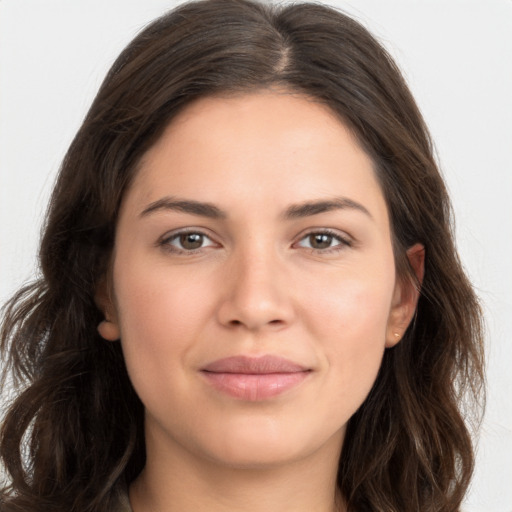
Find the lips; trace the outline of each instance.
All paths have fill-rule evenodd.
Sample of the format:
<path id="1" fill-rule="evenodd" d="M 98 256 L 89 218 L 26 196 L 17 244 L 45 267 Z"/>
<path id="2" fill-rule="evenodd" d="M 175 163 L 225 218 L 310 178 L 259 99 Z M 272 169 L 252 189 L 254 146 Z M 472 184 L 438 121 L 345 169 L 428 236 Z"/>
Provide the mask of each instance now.
<path id="1" fill-rule="evenodd" d="M 239 356 L 221 359 L 210 363 L 200 370 L 207 382 L 216 390 L 236 398 L 248 401 L 259 401 L 278 396 L 303 382 L 311 373 L 310 369 L 284 358 L 273 356 L 253 357 Z"/>

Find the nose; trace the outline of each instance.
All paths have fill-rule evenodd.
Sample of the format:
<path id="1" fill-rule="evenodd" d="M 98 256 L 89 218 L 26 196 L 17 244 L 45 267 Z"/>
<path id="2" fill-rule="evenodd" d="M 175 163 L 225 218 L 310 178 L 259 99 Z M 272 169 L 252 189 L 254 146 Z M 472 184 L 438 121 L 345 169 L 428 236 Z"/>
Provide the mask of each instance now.
<path id="1" fill-rule="evenodd" d="M 294 312 L 290 292 L 291 287 L 286 266 L 272 251 L 266 250 L 253 251 L 243 251 L 231 260 L 222 284 L 224 291 L 218 309 L 218 319 L 222 325 L 232 328 L 243 328 L 252 331 L 280 329 L 290 324 L 293 320 Z"/>

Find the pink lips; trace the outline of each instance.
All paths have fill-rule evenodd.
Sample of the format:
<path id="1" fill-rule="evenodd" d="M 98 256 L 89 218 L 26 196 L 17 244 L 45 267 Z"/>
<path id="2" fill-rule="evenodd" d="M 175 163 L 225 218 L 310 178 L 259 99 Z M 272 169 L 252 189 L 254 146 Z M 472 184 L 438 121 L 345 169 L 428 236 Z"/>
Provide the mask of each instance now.
<path id="1" fill-rule="evenodd" d="M 210 363 L 201 370 L 209 384 L 216 389 L 233 397 L 249 401 L 261 401 L 281 394 L 299 384 L 311 373 L 310 369 L 304 367 L 286 359 L 274 356 L 251 357 L 241 356 L 235 356 L 222 359 Z"/>

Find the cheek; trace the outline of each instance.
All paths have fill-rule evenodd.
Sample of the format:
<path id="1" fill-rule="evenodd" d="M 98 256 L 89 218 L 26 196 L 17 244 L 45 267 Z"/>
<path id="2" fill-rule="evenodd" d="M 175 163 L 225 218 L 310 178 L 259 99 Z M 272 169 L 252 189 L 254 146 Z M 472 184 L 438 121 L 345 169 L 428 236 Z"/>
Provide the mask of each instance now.
<path id="1" fill-rule="evenodd" d="M 211 316 L 203 289 L 191 277 L 183 283 L 178 276 L 165 269 L 145 266 L 127 265 L 120 261 L 117 267 L 119 278 L 116 282 L 115 291 L 123 351 L 130 376 L 135 387 L 143 393 L 141 387 L 154 387 L 161 390 L 169 385 L 169 379 L 177 377 L 202 325 L 202 320 Z M 130 268 L 129 272 L 124 270 Z"/>
<path id="2" fill-rule="evenodd" d="M 132 333 L 141 332 L 149 335 L 150 331 L 154 336 L 143 336 L 145 343 L 165 339 L 179 340 L 186 337 L 189 332 L 198 322 L 204 309 L 207 305 L 207 297 L 205 293 L 205 274 L 198 272 L 188 272 L 179 266 L 170 267 L 163 259 L 157 261 L 136 254 L 117 260 L 114 269 L 114 276 L 116 303 L 123 335 L 135 338 Z"/>
<path id="3" fill-rule="evenodd" d="M 312 328 L 325 330 L 329 340 L 332 336 L 348 340 L 359 341 L 356 345 L 379 341 L 384 343 L 387 322 L 389 316 L 394 285 L 394 273 L 385 278 L 374 274 L 359 272 L 353 272 L 350 276 L 348 272 L 338 277 L 334 276 L 326 278 L 321 287 L 317 279 L 314 287 L 312 282 L 307 288 L 302 315 L 310 321 Z"/>
<path id="4" fill-rule="evenodd" d="M 320 358 L 327 369 L 329 392 L 325 394 L 338 404 L 346 404 L 349 415 L 353 414 L 368 394 L 378 373 L 385 347 L 386 333 L 393 288 L 391 279 L 362 279 L 345 279 L 337 286 L 332 286 L 319 293 L 309 297 L 310 301 L 309 329 L 315 331 L 321 352 Z"/>

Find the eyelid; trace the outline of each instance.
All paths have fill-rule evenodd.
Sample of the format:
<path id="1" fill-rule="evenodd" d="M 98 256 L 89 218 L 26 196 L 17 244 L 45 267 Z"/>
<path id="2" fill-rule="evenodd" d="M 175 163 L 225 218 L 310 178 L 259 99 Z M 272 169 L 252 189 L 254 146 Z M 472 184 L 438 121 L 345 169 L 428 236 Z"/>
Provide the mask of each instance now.
<path id="1" fill-rule="evenodd" d="M 190 227 L 186 227 L 184 228 L 180 228 L 166 233 L 157 240 L 156 245 L 176 254 L 194 254 L 209 247 L 216 246 L 221 246 L 208 231 L 202 228 Z M 198 234 L 209 240 L 211 243 L 205 246 L 195 249 L 181 249 L 171 244 L 170 242 L 177 239 L 182 235 L 186 235 L 187 234 Z"/>
<path id="2" fill-rule="evenodd" d="M 158 239 L 155 245 L 177 254 L 184 254 L 191 255 L 213 246 L 221 246 L 210 233 L 207 229 L 191 226 L 177 229 L 167 232 Z M 352 246 L 355 242 L 353 238 L 345 232 L 332 228 L 318 227 L 314 227 L 301 232 L 297 237 L 295 242 L 293 242 L 292 247 L 297 247 L 309 250 L 315 253 L 323 253 L 336 252 Z M 181 249 L 169 243 L 181 236 L 187 234 L 199 234 L 212 242 L 205 246 L 194 249 Z M 319 249 L 311 247 L 306 247 L 298 245 L 306 238 L 314 234 L 327 235 L 332 237 L 340 243 L 324 249 Z"/>
<path id="3" fill-rule="evenodd" d="M 293 245 L 297 245 L 306 238 L 314 234 L 327 235 L 332 237 L 341 243 L 325 249 L 318 249 L 310 247 L 306 247 L 298 246 L 316 253 L 326 253 L 339 251 L 345 248 L 353 246 L 354 240 L 351 236 L 344 232 L 330 228 L 310 228 L 306 231 L 301 233 L 297 238 L 297 241 Z"/>

